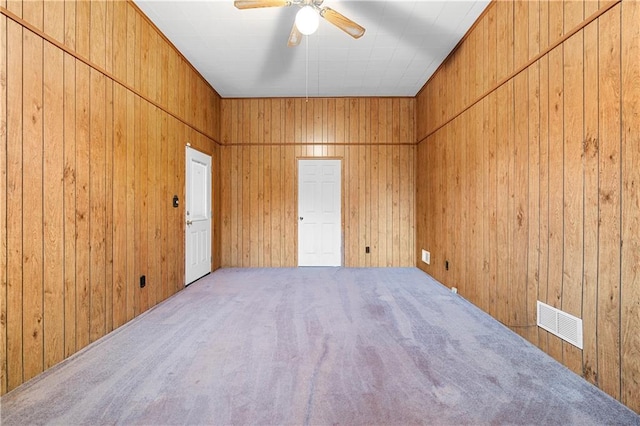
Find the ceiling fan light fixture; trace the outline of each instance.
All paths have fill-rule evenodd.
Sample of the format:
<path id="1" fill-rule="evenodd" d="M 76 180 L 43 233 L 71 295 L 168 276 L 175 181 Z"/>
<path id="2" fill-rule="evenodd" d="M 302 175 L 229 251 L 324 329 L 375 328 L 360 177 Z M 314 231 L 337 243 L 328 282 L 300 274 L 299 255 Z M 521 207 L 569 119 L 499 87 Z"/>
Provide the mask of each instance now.
<path id="1" fill-rule="evenodd" d="M 317 29 L 319 25 L 319 16 L 316 10 L 312 6 L 308 6 L 308 5 L 301 8 L 298 12 L 295 19 L 295 23 L 299 31 L 304 35 L 310 35 L 314 33 Z"/>

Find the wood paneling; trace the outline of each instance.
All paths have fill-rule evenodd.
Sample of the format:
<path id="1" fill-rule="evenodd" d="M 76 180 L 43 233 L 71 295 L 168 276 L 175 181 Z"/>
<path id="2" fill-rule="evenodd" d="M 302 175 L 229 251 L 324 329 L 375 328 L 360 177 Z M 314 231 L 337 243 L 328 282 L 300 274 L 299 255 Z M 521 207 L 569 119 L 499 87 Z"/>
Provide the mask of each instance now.
<path id="1" fill-rule="evenodd" d="M 598 119 L 599 97 L 598 90 L 584 90 L 584 201 L 585 205 L 583 221 L 584 231 L 583 239 L 584 243 L 584 257 L 582 299 L 582 312 L 583 328 L 592 330 L 597 328 L 598 261 L 598 248 L 599 220 L 598 207 L 599 203 L 598 188 L 599 175 L 598 170 L 599 158 Z M 597 88 L 599 76 L 598 63 L 598 25 L 590 25 L 584 29 L 584 87 Z M 583 335 L 583 377 L 595 385 L 598 381 L 597 372 L 597 337 L 595 332 Z M 586 9 L 591 5 L 597 8 L 597 2 L 586 2 L 585 7 L 585 12 L 587 16 L 595 11 Z"/>
<path id="2" fill-rule="evenodd" d="M 622 382 L 621 397 L 622 401 L 636 411 L 640 413 L 640 337 L 638 330 L 638 314 L 640 310 L 640 137 L 638 130 L 640 126 L 640 55 L 640 27 L 636 24 L 640 18 L 640 2 L 622 2 L 622 86 L 621 90 L 622 102 L 623 159 L 622 170 L 622 239 L 624 243 L 622 247 L 621 332 L 621 362 Z"/>
<path id="3" fill-rule="evenodd" d="M 493 2 L 458 50 L 438 71 L 417 97 L 417 128 L 420 132 L 417 153 L 416 260 L 421 248 L 431 250 L 431 266 L 417 261 L 417 265 L 447 286 L 457 286 L 461 294 L 568 367 L 639 412 L 639 344 L 638 237 L 640 203 L 638 199 L 638 119 L 640 88 L 639 63 L 640 35 L 636 24 L 640 7 L 636 2 L 550 1 L 528 2 Z M 582 351 L 535 326 L 536 299 L 557 307 L 583 319 L 584 347 Z M 470 75 L 465 69 L 473 69 L 480 58 L 470 55 L 464 45 L 471 44 L 474 52 L 488 52 L 488 67 L 480 77 L 486 83 L 456 84 L 453 89 L 449 82 Z M 464 259 L 479 254 L 484 247 L 488 281 L 481 280 L 479 266 Z M 447 88 L 458 98 L 448 106 L 438 107 L 439 98 L 431 98 Z M 489 88 L 478 100 L 459 91 L 473 91 L 476 84 Z M 482 39 L 475 36 L 476 31 L 489 31 Z M 434 113 L 433 108 L 443 108 L 447 114 Z M 450 260 L 450 271 L 444 269 L 443 261 Z"/>
<path id="4" fill-rule="evenodd" d="M 23 137 L 22 145 L 23 151 L 23 193 L 22 224 L 23 236 L 22 240 L 23 252 L 22 262 L 23 274 L 22 286 L 23 296 L 23 323 L 24 379 L 28 380 L 43 371 L 44 348 L 43 333 L 43 263 L 44 259 L 43 246 L 43 152 L 43 95 L 42 91 L 43 71 L 43 40 L 29 31 L 23 31 L 23 101 L 22 105 L 23 125 L 22 131 Z"/>
<path id="5" fill-rule="evenodd" d="M 306 157 L 343 159 L 344 266 L 410 266 L 414 264 L 414 126 L 413 122 L 414 100 L 406 98 L 370 99 L 361 98 L 333 99 L 230 99 L 222 100 L 221 193 L 222 265 L 247 267 L 268 266 L 297 266 L 297 158 Z M 368 245 L 371 253 L 364 253 Z"/>
<path id="6" fill-rule="evenodd" d="M 0 1 L 2 44 L 0 100 L 0 198 L 5 206 L 0 217 L 6 225 L 0 234 L 0 393 L 8 391 L 178 291 L 184 285 L 184 212 L 169 205 L 174 194 L 184 199 L 184 143 L 213 155 L 213 266 L 295 266 L 297 254 L 297 158 L 342 158 L 345 266 L 419 266 L 584 377 L 639 412 L 639 270 L 638 127 L 639 3 L 591 0 L 494 2 L 462 43 L 415 98 L 278 99 L 221 99 L 131 2 L 71 0 L 63 1 Z M 536 298 L 583 318 L 584 346 L 582 352 L 535 326 Z M 431 266 L 419 261 L 421 248 L 431 250 Z M 147 287 L 139 289 L 139 276 L 147 275 Z"/>
<path id="7" fill-rule="evenodd" d="M 621 246 L 623 242 L 621 238 L 621 169 L 622 153 L 620 97 L 621 71 L 620 30 L 620 4 L 598 20 L 599 70 L 599 181 L 598 296 L 598 322 L 597 326 L 598 368 L 598 385 L 606 392 L 619 400 L 621 379 L 620 364 L 620 310 Z M 638 324 L 629 324 L 637 328 Z"/>
<path id="8" fill-rule="evenodd" d="M 0 15 L 0 200 L 6 203 L 7 191 L 7 71 L 7 20 L 5 16 Z M 3 207 L 0 210 L 0 353 L 7 354 L 7 296 L 8 292 L 7 281 L 7 223 L 6 219 L 7 209 Z M 0 394 L 5 394 L 7 386 L 7 363 L 5 362 L 0 362 Z M 6 6 L 5 1 L 0 1 L 0 6 Z M 0 359 L 2 361 L 6 359 Z"/>
<path id="9" fill-rule="evenodd" d="M 174 193 L 184 200 L 184 147 L 187 142 L 214 157 L 214 203 L 219 203 L 219 152 L 216 146 L 220 109 L 220 97 L 186 64 L 174 70 L 177 79 L 191 82 L 181 91 L 167 84 L 169 67 L 159 66 L 160 58 L 169 65 L 185 61 L 130 2 L 78 1 L 55 2 L 29 1 L 11 3 L 10 9 L 0 9 L 1 54 L 0 189 L 1 205 L 0 288 L 0 391 L 4 393 L 88 345 L 184 287 L 184 253 L 184 209 L 170 206 Z M 214 269 L 220 266 L 219 214 L 214 216 Z M 139 289 L 139 276 L 147 275 L 147 287 Z M 180 110 L 170 99 L 185 99 Z"/>
<path id="10" fill-rule="evenodd" d="M 45 369 L 61 361 L 64 357 L 64 214 L 64 187 L 63 183 L 64 165 L 64 53 L 47 42 L 44 47 L 44 61 L 47 65 L 44 72 L 44 144 L 44 152 L 50 152 L 44 159 L 44 207 L 44 316 L 47 320 L 44 325 L 44 345 Z"/>
<path id="11" fill-rule="evenodd" d="M 22 94 L 23 70 L 22 56 L 23 54 L 22 27 L 11 20 L 7 20 L 7 46 L 13 47 L 6 50 L 7 58 L 7 179 L 6 206 L 6 259 L 7 291 L 6 307 L 7 341 L 6 359 L 1 361 L 7 364 L 6 370 L 7 390 L 14 388 L 23 382 L 23 359 L 22 328 L 23 270 L 22 266 L 23 248 L 22 208 L 23 204 L 23 159 L 23 132 Z"/>

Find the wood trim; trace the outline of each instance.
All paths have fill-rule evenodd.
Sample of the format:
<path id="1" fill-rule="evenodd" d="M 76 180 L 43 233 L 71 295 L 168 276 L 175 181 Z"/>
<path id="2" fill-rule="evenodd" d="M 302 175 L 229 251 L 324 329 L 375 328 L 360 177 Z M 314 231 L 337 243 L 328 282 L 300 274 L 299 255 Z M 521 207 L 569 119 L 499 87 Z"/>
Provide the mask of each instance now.
<path id="1" fill-rule="evenodd" d="M 281 143 L 224 143 L 218 144 L 223 147 L 244 146 L 267 146 L 271 147 L 276 146 L 320 146 L 318 145 L 327 146 L 351 146 L 355 145 L 362 146 L 415 146 L 417 142 L 400 142 L 378 143 L 370 143 L 366 142 L 358 143 L 350 143 L 342 142 L 338 143 L 330 142 L 332 143 L 320 142 L 283 142 Z"/>

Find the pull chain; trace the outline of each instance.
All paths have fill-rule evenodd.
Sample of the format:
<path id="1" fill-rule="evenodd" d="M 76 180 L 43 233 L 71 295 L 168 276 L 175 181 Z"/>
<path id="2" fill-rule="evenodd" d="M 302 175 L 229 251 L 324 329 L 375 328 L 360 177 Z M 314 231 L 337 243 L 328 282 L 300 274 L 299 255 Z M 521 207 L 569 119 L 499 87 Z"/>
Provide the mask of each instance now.
<path id="1" fill-rule="evenodd" d="M 308 59 L 309 51 L 308 53 L 309 47 L 309 35 L 305 36 L 306 42 L 305 41 L 306 46 L 305 50 L 306 54 L 305 67 L 305 97 L 307 104 L 308 102 Z"/>

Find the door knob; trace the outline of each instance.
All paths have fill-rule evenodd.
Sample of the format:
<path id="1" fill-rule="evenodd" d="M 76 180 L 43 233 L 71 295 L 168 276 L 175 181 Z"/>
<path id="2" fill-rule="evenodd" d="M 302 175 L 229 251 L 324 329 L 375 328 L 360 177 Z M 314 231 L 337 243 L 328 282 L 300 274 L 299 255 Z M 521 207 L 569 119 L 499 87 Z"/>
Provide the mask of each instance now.
<path id="1" fill-rule="evenodd" d="M 188 225 L 192 225 L 193 222 L 190 220 L 186 220 L 186 224 Z"/>
<path id="2" fill-rule="evenodd" d="M 304 217 L 299 217 L 299 221 L 300 219 L 302 222 L 303 218 Z"/>

